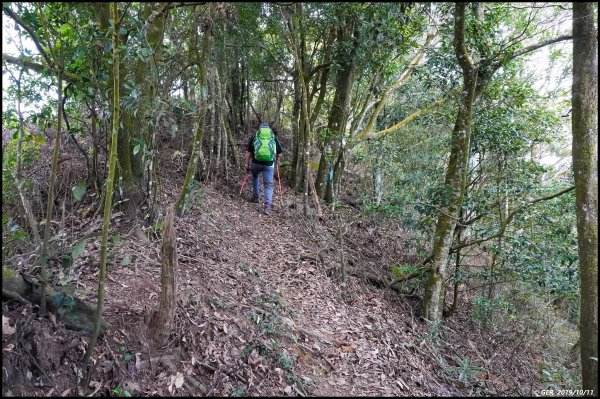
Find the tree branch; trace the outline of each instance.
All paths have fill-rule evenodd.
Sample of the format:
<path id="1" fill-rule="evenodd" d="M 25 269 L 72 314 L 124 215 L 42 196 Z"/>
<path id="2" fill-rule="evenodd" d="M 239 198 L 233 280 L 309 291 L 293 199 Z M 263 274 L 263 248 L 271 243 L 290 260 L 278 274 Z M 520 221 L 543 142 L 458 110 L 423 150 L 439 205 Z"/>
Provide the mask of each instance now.
<path id="1" fill-rule="evenodd" d="M 457 2 L 455 7 L 455 17 L 456 21 L 455 25 L 454 42 L 455 51 L 457 55 L 458 62 L 462 69 L 466 71 L 474 68 L 473 64 L 469 56 L 466 48 L 465 39 L 465 3 Z"/>
<path id="2" fill-rule="evenodd" d="M 546 46 L 555 43 L 562 41 L 570 40 L 574 39 L 572 35 L 564 35 L 551 39 L 546 40 L 542 42 L 532 45 L 526 47 L 515 52 L 507 61 L 509 60 L 525 54 Z"/>
<path id="3" fill-rule="evenodd" d="M 487 237 L 479 239 L 468 241 L 458 245 L 451 247 L 449 253 L 453 253 L 460 249 L 478 244 L 503 236 L 506 229 L 512 220 L 518 213 L 522 211 L 527 207 L 539 202 L 549 200 L 567 193 L 575 189 L 575 186 L 573 186 L 554 194 L 533 200 L 517 208 L 509 213 L 506 218 L 502 223 L 497 233 Z M 422 262 L 423 266 L 432 260 L 432 256 L 430 256 Z"/>
<path id="4" fill-rule="evenodd" d="M 56 70 L 56 65 L 52 61 L 41 45 L 40 42 L 32 28 L 26 24 L 7 6 L 3 6 L 3 11 L 28 32 L 35 45 L 40 53 L 47 63 L 52 69 Z"/>
<path id="5" fill-rule="evenodd" d="M 13 64 L 18 65 L 31 70 L 42 73 L 48 73 L 50 76 L 55 70 L 51 66 L 47 66 L 31 61 L 25 56 L 15 57 L 2 53 L 2 59 L 7 62 Z M 74 83 L 80 82 L 84 80 L 83 78 L 78 75 L 63 69 L 63 78 L 67 81 Z"/>
<path id="6" fill-rule="evenodd" d="M 390 127 L 380 131 L 376 132 L 370 132 L 370 133 L 366 130 L 357 135 L 355 143 L 370 139 L 375 139 L 383 137 L 407 125 L 415 119 L 423 114 L 440 105 L 444 103 L 449 97 L 445 97 L 426 107 L 416 111 L 405 118 L 396 124 Z"/>

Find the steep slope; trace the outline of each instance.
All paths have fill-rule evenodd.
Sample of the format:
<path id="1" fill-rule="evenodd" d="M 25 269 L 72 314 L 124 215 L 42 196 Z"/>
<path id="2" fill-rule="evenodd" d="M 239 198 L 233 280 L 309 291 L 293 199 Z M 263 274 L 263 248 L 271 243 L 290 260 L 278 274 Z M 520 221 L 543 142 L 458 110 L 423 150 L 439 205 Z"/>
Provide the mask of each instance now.
<path id="1" fill-rule="evenodd" d="M 110 394 L 193 396 L 426 396 L 527 394 L 539 390 L 532 348 L 509 341 L 510 337 L 483 337 L 465 310 L 446 322 L 446 327 L 428 325 L 418 317 L 419 299 L 412 296 L 402 297 L 395 291 L 369 283 L 366 274 L 389 277 L 389 266 L 406 261 L 405 252 L 409 251 L 399 226 L 385 221 L 367 220 L 350 208 L 342 210 L 346 224 L 344 248 L 338 243 L 338 221 L 326 210 L 323 219 L 301 217 L 301 200 L 288 191 L 276 196 L 274 213 L 268 217 L 258 212 L 258 205 L 248 202 L 248 192 L 238 195 L 240 179 L 226 185 L 202 185 L 193 193 L 187 213 L 175 221 L 178 246 L 178 302 L 175 326 L 165 347 L 154 347 L 148 343 L 146 321 L 160 296 L 160 237 L 156 232 L 120 221 L 117 214 L 112 224 L 113 250 L 108 272 L 104 317 L 113 327 L 98 343 L 94 357 L 96 368 L 89 381 L 79 382 L 84 374 L 79 364 L 88 338 L 65 330 L 54 318 L 36 320 L 31 307 L 6 302 L 3 312 L 17 332 L 3 337 L 4 359 L 3 392 L 15 395 Z M 85 251 L 73 266 L 73 277 L 79 286 L 78 296 L 92 303 L 96 295 L 99 237 L 89 239 Z M 175 179 L 165 179 L 163 204 L 172 204 L 179 188 Z M 343 285 L 335 271 L 343 248 L 348 270 L 347 285 Z M 74 231 L 89 231 L 90 221 L 73 220 Z"/>

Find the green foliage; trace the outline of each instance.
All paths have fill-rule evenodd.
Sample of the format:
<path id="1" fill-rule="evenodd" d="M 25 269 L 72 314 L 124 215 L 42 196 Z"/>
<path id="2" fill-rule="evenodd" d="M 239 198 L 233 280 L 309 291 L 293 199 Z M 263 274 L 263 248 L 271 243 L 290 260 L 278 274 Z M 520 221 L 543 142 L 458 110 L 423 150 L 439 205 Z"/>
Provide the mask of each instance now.
<path id="1" fill-rule="evenodd" d="M 514 225 L 507 236 L 506 247 L 496 249 L 508 262 L 508 270 L 520 279 L 532 283 L 530 288 L 536 292 L 548 292 L 555 297 L 578 295 L 579 277 L 577 246 L 575 227 L 575 198 L 574 191 L 546 202 L 543 206 L 536 206 L 530 212 L 517 216 Z"/>
<path id="2" fill-rule="evenodd" d="M 2 193 L 3 203 L 13 203 L 18 201 L 16 185 L 14 178 L 16 172 L 18 137 L 12 136 L 14 138 L 3 144 L 2 165 Z M 21 149 L 21 166 L 23 170 L 29 168 L 38 157 L 41 149 L 45 143 L 45 136 L 29 134 L 25 133 Z M 25 180 L 24 183 L 26 187 L 32 183 L 28 180 Z"/>
<path id="3" fill-rule="evenodd" d="M 492 315 L 501 317 L 508 316 L 509 318 L 514 314 L 515 308 L 511 302 L 498 298 L 491 300 L 481 297 L 477 297 L 473 299 L 473 308 L 471 312 L 471 317 L 475 320 L 481 321 L 486 324 L 491 321 Z"/>
<path id="4" fill-rule="evenodd" d="M 85 182 L 81 181 L 76 186 L 72 187 L 73 197 L 74 195 L 75 202 L 78 202 L 82 200 L 86 193 L 87 187 Z"/>
<path id="5" fill-rule="evenodd" d="M 227 307 L 227 305 L 225 303 L 218 299 L 212 296 L 208 296 L 207 298 L 207 302 L 212 305 L 216 306 L 218 308 L 222 309 Z"/>
<path id="6" fill-rule="evenodd" d="M 117 388 L 114 388 L 110 391 L 112 392 L 118 396 L 120 396 L 122 393 L 124 397 L 130 397 L 132 396 L 130 392 L 126 390 L 124 390 L 120 387 L 115 387 Z"/>
<path id="7" fill-rule="evenodd" d="M 394 265 L 391 270 L 393 275 L 396 279 L 401 279 L 412 274 L 413 274 L 419 270 L 417 267 L 411 264 L 403 264 L 401 265 Z"/>
<path id="8" fill-rule="evenodd" d="M 484 369 L 478 367 L 467 357 L 455 356 L 454 359 L 457 365 L 457 366 L 446 369 L 449 373 L 453 375 L 461 382 L 466 384 L 477 380 L 477 377 L 475 375 L 476 372 L 484 371 Z"/>
<path id="9" fill-rule="evenodd" d="M 9 256 L 23 251 L 28 246 L 30 241 L 28 233 L 10 216 L 3 213 L 2 218 L 2 250 L 4 255 Z"/>
<path id="10" fill-rule="evenodd" d="M 436 320 L 432 321 L 425 319 L 427 323 L 427 332 L 420 337 L 420 339 L 423 339 L 429 342 L 435 346 L 436 346 L 446 342 L 443 339 L 443 333 L 449 329 L 444 325 L 442 320 Z"/>
<path id="11" fill-rule="evenodd" d="M 546 389 L 552 389 L 556 391 L 560 390 L 565 384 L 563 376 L 561 372 L 555 369 L 549 364 L 542 363 L 541 368 L 541 375 L 543 380 L 545 384 Z"/>
<path id="12" fill-rule="evenodd" d="M 292 369 L 293 359 L 292 359 L 283 351 L 281 351 L 279 357 L 279 362 L 284 370 L 290 370 Z"/>
<path id="13" fill-rule="evenodd" d="M 131 262 L 131 256 L 130 254 L 126 254 L 128 255 L 124 256 L 120 263 L 121 266 L 128 266 Z"/>

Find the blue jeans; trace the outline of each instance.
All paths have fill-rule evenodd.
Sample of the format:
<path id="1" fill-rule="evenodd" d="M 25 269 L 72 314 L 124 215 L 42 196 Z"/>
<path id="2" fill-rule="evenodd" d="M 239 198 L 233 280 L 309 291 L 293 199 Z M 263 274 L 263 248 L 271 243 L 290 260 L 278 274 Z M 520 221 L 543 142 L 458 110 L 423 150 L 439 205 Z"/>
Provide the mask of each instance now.
<path id="1" fill-rule="evenodd" d="M 272 204 L 273 181 L 274 173 L 274 166 L 261 165 L 253 162 L 252 161 L 251 166 L 253 189 L 253 198 L 259 198 L 260 190 L 259 179 L 258 175 L 262 172 L 263 176 L 263 180 L 265 193 L 265 203 Z"/>

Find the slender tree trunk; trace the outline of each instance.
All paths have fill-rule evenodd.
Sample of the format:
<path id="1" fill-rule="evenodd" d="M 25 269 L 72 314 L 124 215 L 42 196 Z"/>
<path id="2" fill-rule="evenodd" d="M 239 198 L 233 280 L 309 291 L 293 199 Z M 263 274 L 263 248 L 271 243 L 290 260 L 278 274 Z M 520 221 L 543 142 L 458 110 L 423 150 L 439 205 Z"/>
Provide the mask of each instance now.
<path id="1" fill-rule="evenodd" d="M 94 190 L 98 197 L 100 197 L 101 185 L 100 181 L 100 177 L 98 169 L 98 155 L 102 147 L 100 144 L 98 133 L 98 122 L 96 110 L 95 101 L 93 101 L 91 107 L 91 134 L 93 142 L 92 169 L 92 174 L 93 180 Z"/>
<path id="2" fill-rule="evenodd" d="M 119 109 L 120 103 L 119 98 L 120 76 L 120 62 L 117 33 L 119 28 L 117 24 L 113 24 L 112 39 L 113 50 L 112 54 L 113 78 L 113 99 L 111 145 L 109 158 L 108 177 L 106 183 L 106 192 L 104 198 L 104 219 L 102 232 L 100 262 L 99 268 L 96 316 L 94 327 L 84 358 L 84 363 L 89 362 L 97 341 L 100 329 L 105 292 L 106 268 L 108 248 L 108 238 L 110 226 L 110 219 L 112 204 L 112 198 L 117 160 L 117 154 L 119 123 Z M 119 21 L 118 14 L 117 3 L 110 3 L 111 18 L 115 21 Z"/>
<path id="3" fill-rule="evenodd" d="M 327 157 L 327 146 L 322 146 L 320 153 L 320 157 L 318 169 L 317 174 L 315 180 L 316 191 L 319 198 L 323 198 L 325 193 L 325 186 L 329 173 L 330 162 L 328 162 Z"/>
<path id="4" fill-rule="evenodd" d="M 303 150 L 302 146 L 303 140 L 302 135 L 300 111 L 301 105 L 301 91 L 299 75 L 300 75 L 300 71 L 296 69 L 295 71 L 294 86 L 294 100 L 292 112 L 292 136 L 293 142 L 291 167 L 292 171 L 291 185 L 298 190 L 301 181 L 304 174 L 302 171 L 304 166 L 302 159 L 302 154 Z"/>
<path id="5" fill-rule="evenodd" d="M 136 216 L 138 209 L 137 204 L 142 202 L 144 196 L 141 179 L 136 179 L 136 175 L 134 171 L 132 159 L 131 132 L 137 128 L 132 112 L 124 110 L 121 117 L 122 126 L 119 130 L 118 138 L 119 142 L 117 147 L 118 153 L 118 168 L 116 180 L 119 182 L 120 194 L 129 200 L 125 204 L 125 211 L 131 217 Z M 95 3 L 96 15 L 98 19 L 100 31 L 104 33 L 110 28 L 109 13 L 109 3 Z M 119 69 L 120 76 L 118 81 L 123 85 L 125 81 L 125 76 L 128 69 L 122 64 Z M 109 81 L 113 81 L 114 77 L 112 75 L 114 68 L 109 71 Z M 119 41 L 119 45 L 124 45 L 125 38 L 118 37 Z M 124 94 L 125 90 L 121 88 L 120 92 Z M 108 102 L 112 102 L 112 97 Z"/>
<path id="6" fill-rule="evenodd" d="M 231 129 L 235 135 L 241 133 L 241 127 L 240 123 L 241 117 L 241 111 L 240 107 L 241 101 L 241 80 L 240 63 L 236 47 L 233 56 L 233 60 L 234 66 L 230 70 L 230 77 L 231 83 L 229 87 L 231 102 Z"/>
<path id="7" fill-rule="evenodd" d="M 423 317 L 431 321 L 438 321 L 442 319 L 448 273 L 447 267 L 449 252 L 455 228 L 459 215 L 465 188 L 471 131 L 472 109 L 475 98 L 475 92 L 477 80 L 477 70 L 470 61 L 466 52 L 464 27 L 465 3 L 457 3 L 455 14 L 455 34 L 454 43 L 457 58 L 463 72 L 463 86 L 457 118 L 452 134 L 450 158 L 446 173 L 445 184 L 451 194 L 438 216 L 433 246 L 431 277 L 427 284 L 423 304 Z"/>
<path id="8" fill-rule="evenodd" d="M 220 76 L 216 67 L 214 67 L 215 89 L 216 128 L 219 132 L 218 138 L 219 138 L 217 157 L 217 164 L 219 165 L 223 164 L 222 168 L 218 168 L 219 174 L 227 180 L 228 172 L 228 161 L 227 154 L 228 150 L 227 145 L 227 135 L 224 122 L 225 116 L 223 104 L 224 104 L 224 95 L 221 84 Z"/>
<path id="9" fill-rule="evenodd" d="M 597 27 L 595 23 L 595 8 L 593 3 L 573 3 L 573 72 L 572 103 L 573 110 L 572 123 L 573 138 L 572 145 L 573 167 L 576 190 L 576 208 L 580 274 L 580 330 L 582 383 L 583 390 L 591 390 L 593 396 L 598 396 L 598 179 L 598 56 Z"/>
<path id="10" fill-rule="evenodd" d="M 327 204 L 332 204 L 334 197 L 334 193 L 340 193 L 341 191 L 342 174 L 345 168 L 345 162 L 346 148 L 343 137 L 340 141 L 337 158 L 333 167 L 333 176 L 332 180 L 327 181 L 325 196 L 325 200 Z"/>
<path id="11" fill-rule="evenodd" d="M 236 169 L 239 169 L 241 165 L 238 152 L 237 153 L 237 149 L 233 136 L 233 129 L 226 129 L 225 125 L 222 127 L 224 128 L 226 133 L 230 151 L 231 151 L 232 159 L 234 165 Z"/>
<path id="12" fill-rule="evenodd" d="M 191 190 L 192 182 L 197 170 L 198 159 L 201 153 L 201 148 L 204 129 L 204 118 L 206 111 L 208 98 L 203 98 L 201 108 L 198 119 L 198 124 L 193 143 L 187 170 L 184 180 L 182 190 L 178 199 L 175 205 L 175 210 L 178 215 L 183 215 L 188 197 Z M 199 83 L 201 87 L 205 87 L 207 82 L 208 55 L 210 51 L 210 46 L 211 26 L 203 33 L 203 39 L 202 52 L 198 62 L 201 68 Z"/>
<path id="13" fill-rule="evenodd" d="M 40 261 L 41 265 L 40 272 L 41 291 L 40 314 L 46 316 L 46 290 L 50 275 L 47 269 L 49 239 L 50 233 L 54 201 L 54 189 L 58 166 L 58 157 L 60 149 L 60 142 L 62 126 L 62 114 L 61 110 L 62 94 L 62 75 L 59 71 L 58 76 L 58 90 L 57 121 L 57 128 L 55 138 L 51 164 L 51 172 L 48 184 L 48 193 L 45 230 L 42 246 Z"/>
<path id="14" fill-rule="evenodd" d="M 158 88 L 160 83 L 159 66 L 162 62 L 163 54 L 163 41 L 165 28 L 166 14 L 166 10 L 157 15 L 162 3 L 156 4 L 146 4 L 144 7 L 144 20 L 152 19 L 147 28 L 147 37 L 148 43 L 152 51 L 152 55 L 141 67 L 144 72 L 144 77 L 149 76 L 149 81 L 143 83 L 142 102 L 145 113 L 145 120 L 142 121 L 142 125 L 145 126 L 144 137 L 146 143 L 147 151 L 142 152 L 142 161 L 140 166 L 143 170 L 142 176 L 147 182 L 146 195 L 148 199 L 150 221 L 154 222 L 156 215 L 155 209 L 157 204 L 158 190 L 158 175 L 156 159 L 157 147 L 156 149 L 157 126 L 159 122 L 155 117 L 154 111 L 156 107 L 155 99 L 158 93 Z"/>
<path id="15" fill-rule="evenodd" d="M 456 251 L 456 256 L 454 278 L 453 302 L 449 311 L 447 316 L 449 316 L 455 313 L 458 307 L 459 293 L 460 285 L 461 283 L 460 272 L 461 252 L 460 249 Z M 463 229 L 458 229 L 457 236 L 457 243 L 460 244 L 461 242 L 461 238 Z M 461 219 L 463 213 L 461 210 Z"/>
<path id="16" fill-rule="evenodd" d="M 372 171 L 373 181 L 373 188 L 374 200 L 377 206 L 381 205 L 383 198 L 383 179 L 384 175 L 383 168 L 383 156 L 378 149 L 382 146 L 381 139 L 376 141 L 369 141 L 368 146 L 372 149 L 370 152 L 375 155 L 374 163 Z"/>
<path id="17" fill-rule="evenodd" d="M 214 106 L 215 99 L 214 86 L 214 82 L 212 78 L 212 69 L 207 64 L 208 72 L 207 86 L 208 96 L 207 103 L 209 107 L 207 113 L 207 124 L 209 129 L 208 134 L 208 163 L 206 180 L 210 182 L 214 173 L 215 165 L 215 142 L 216 128 L 215 130 L 216 123 L 215 118 L 216 114 L 216 110 Z"/>

